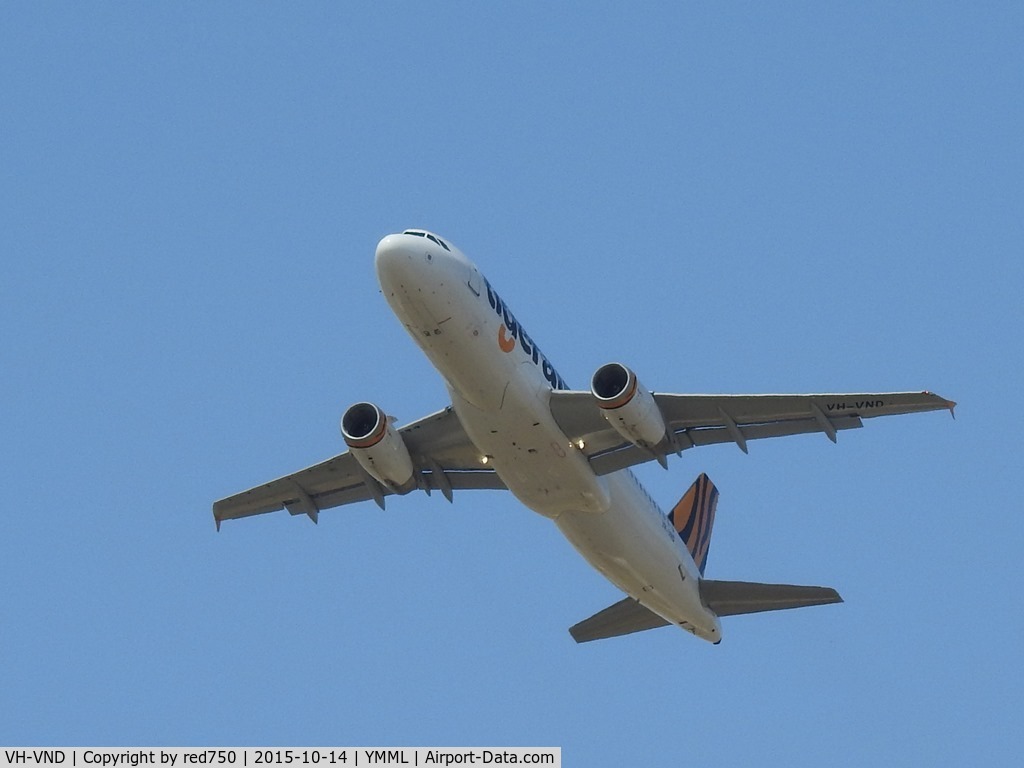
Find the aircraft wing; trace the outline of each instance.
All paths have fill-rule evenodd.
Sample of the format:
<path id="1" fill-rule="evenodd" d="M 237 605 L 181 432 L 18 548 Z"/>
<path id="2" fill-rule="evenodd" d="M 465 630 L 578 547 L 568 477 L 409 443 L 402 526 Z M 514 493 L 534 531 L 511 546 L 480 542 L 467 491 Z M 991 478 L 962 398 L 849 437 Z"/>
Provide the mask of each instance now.
<path id="1" fill-rule="evenodd" d="M 861 427 L 864 418 L 938 410 L 952 410 L 956 404 L 930 392 L 900 392 L 896 393 L 780 395 L 715 395 L 653 394 L 664 417 L 670 437 L 669 450 L 674 452 L 708 444 L 734 442 L 746 453 L 748 440 L 807 433 L 822 432 L 835 442 L 837 431 Z M 617 432 L 604 418 L 591 392 L 578 391 L 553 391 L 550 403 L 552 414 L 567 437 L 574 442 L 583 440 L 584 450 L 597 474 L 604 474 L 658 458 L 655 454 L 633 444 Z"/>
<path id="2" fill-rule="evenodd" d="M 384 508 L 384 497 L 392 493 L 366 473 L 348 451 L 318 464 L 215 502 L 212 510 L 218 529 L 222 521 L 287 509 L 292 515 L 305 514 L 316 522 L 320 510 L 372 499 Z M 427 491 L 439 489 L 449 500 L 454 489 L 504 489 L 505 485 L 493 470 L 480 466 L 479 453 L 466 434 L 454 411 L 450 407 L 402 427 L 399 431 L 407 445 L 417 471 L 417 487 Z"/>

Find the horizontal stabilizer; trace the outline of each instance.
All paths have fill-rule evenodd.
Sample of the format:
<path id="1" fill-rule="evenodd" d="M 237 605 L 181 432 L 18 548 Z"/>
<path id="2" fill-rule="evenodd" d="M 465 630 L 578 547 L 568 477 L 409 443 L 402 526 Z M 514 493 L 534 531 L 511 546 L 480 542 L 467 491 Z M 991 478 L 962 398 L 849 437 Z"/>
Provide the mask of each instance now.
<path id="1" fill-rule="evenodd" d="M 700 595 L 705 605 L 719 617 L 844 602 L 836 590 L 826 587 L 770 584 L 730 581 L 700 580 Z"/>
<path id="2" fill-rule="evenodd" d="M 732 581 L 700 580 L 700 594 L 705 605 L 720 617 L 844 602 L 835 589 L 825 587 L 770 584 Z M 668 621 L 649 610 L 632 597 L 627 597 L 570 628 L 570 633 L 577 643 L 620 636 L 669 625 Z"/>
<path id="3" fill-rule="evenodd" d="M 579 643 L 619 636 L 668 625 L 667 621 L 648 609 L 631 597 L 627 597 L 587 619 L 570 628 L 570 635 Z"/>

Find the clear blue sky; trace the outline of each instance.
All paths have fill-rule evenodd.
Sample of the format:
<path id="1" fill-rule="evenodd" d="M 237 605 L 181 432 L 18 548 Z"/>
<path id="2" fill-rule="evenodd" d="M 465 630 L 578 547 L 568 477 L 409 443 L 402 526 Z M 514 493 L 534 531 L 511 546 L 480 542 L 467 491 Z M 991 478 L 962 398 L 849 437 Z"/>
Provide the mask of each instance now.
<path id="1" fill-rule="evenodd" d="M 1024 704 L 1020 395 L 1024 320 L 1024 12 L 1019 4 L 676 4 L 439 4 L 8 3 L 0 7 L 0 485 L 0 743 L 84 745 L 561 745 L 566 766 L 1001 764 L 1019 761 Z M 499 492 L 458 493 L 454 504 L 420 495 L 326 512 L 318 525 L 281 513 L 213 528 L 211 501 L 342 451 L 337 419 L 350 402 L 371 398 L 405 423 L 447 404 L 440 380 L 388 310 L 375 282 L 371 254 L 383 234 L 425 226 L 456 242 L 488 275 L 572 385 L 583 387 L 600 363 L 625 360 L 652 390 L 687 392 L 935 391 L 960 403 L 955 422 L 942 412 L 871 423 L 831 444 L 822 435 L 702 449 L 641 475 L 667 508 L 702 470 L 722 489 L 708 576 L 835 585 L 845 605 L 724 620 L 725 641 L 717 648 L 670 629 L 576 647 L 566 628 L 620 597 L 545 521 Z"/>

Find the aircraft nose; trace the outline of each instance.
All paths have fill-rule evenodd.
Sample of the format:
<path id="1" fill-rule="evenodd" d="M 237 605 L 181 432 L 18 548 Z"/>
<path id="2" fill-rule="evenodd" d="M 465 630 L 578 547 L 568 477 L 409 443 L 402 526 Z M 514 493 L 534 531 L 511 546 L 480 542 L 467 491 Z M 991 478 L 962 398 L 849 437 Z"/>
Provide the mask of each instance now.
<path id="1" fill-rule="evenodd" d="M 442 285 L 449 280 L 453 283 L 466 279 L 466 273 L 472 271 L 472 266 L 461 253 L 453 249 L 428 233 L 405 233 L 389 234 L 378 242 L 375 254 L 375 265 L 379 283 L 387 290 L 401 288 L 405 290 L 412 286 L 423 288 L 434 285 Z"/>
<path id="2" fill-rule="evenodd" d="M 383 273 L 392 272 L 410 260 L 411 253 L 407 245 L 403 241 L 402 236 L 396 235 L 387 235 L 378 242 L 375 252 L 375 266 L 379 277 L 383 277 Z"/>
<path id="3" fill-rule="evenodd" d="M 424 258 L 423 247 L 416 248 L 418 244 L 410 242 L 413 238 L 407 235 L 391 234 L 381 239 L 376 248 L 375 255 L 375 266 L 379 283 L 386 289 L 390 286 L 395 286 L 415 277 L 419 263 Z"/>

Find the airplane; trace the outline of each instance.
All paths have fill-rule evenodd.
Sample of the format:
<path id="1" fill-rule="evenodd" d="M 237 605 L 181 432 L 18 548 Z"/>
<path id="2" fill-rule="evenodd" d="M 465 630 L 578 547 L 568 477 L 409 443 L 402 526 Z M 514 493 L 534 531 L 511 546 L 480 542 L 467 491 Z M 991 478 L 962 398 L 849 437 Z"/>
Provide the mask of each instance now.
<path id="1" fill-rule="evenodd" d="M 313 466 L 215 502 L 212 510 L 218 532 L 223 521 L 282 510 L 316 521 L 324 509 L 373 499 L 383 510 L 387 496 L 438 491 L 451 503 L 455 490 L 506 489 L 531 510 L 550 519 L 584 559 L 626 595 L 622 600 L 569 629 L 579 644 L 673 624 L 713 644 L 722 641 L 721 617 L 843 602 L 833 588 L 714 580 L 704 577 L 719 491 L 705 474 L 701 474 L 666 516 L 628 468 L 653 460 L 667 468 L 667 457 L 699 446 L 733 442 L 746 454 L 750 440 L 820 432 L 836 443 L 839 431 L 860 427 L 866 418 L 947 409 L 952 413 L 956 404 L 929 392 L 779 395 L 720 395 L 651 393 L 626 364 L 611 361 L 595 370 L 589 391 L 572 391 L 496 289 L 453 243 L 425 229 L 410 229 L 381 238 L 375 250 L 375 272 L 390 308 L 444 379 L 451 405 L 399 428 L 378 404 L 359 401 L 344 412 L 339 425 L 348 451 Z"/>

